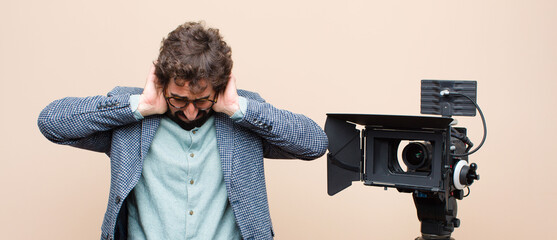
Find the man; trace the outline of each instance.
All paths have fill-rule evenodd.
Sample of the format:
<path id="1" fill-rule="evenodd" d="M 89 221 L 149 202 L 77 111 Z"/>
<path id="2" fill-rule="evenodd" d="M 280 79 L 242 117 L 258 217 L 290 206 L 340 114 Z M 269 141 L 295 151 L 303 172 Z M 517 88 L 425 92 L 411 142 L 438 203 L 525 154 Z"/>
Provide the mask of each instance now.
<path id="1" fill-rule="evenodd" d="M 274 235 L 269 214 L 264 175 L 263 158 L 295 158 L 309 160 L 323 156 L 328 145 L 326 135 L 317 124 L 305 116 L 278 109 L 265 102 L 257 93 L 237 89 L 232 71 L 231 51 L 216 29 L 208 29 L 201 23 L 188 22 L 178 27 L 163 40 L 159 56 L 148 76 L 144 89 L 117 87 L 105 96 L 60 99 L 47 106 L 40 114 L 38 124 L 42 133 L 52 142 L 105 153 L 111 158 L 111 183 L 108 206 L 103 222 L 101 239 L 272 239 Z"/>

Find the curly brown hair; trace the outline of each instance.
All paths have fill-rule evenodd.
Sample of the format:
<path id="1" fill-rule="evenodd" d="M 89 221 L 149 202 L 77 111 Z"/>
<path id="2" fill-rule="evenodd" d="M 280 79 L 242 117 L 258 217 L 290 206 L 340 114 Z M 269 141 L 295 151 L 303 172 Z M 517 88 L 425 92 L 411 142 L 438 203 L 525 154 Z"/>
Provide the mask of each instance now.
<path id="1" fill-rule="evenodd" d="M 162 40 L 159 56 L 155 64 L 156 69 L 155 72 L 161 86 L 166 86 L 171 79 L 178 85 L 183 86 L 187 81 L 191 90 L 201 90 L 204 88 L 198 84 L 200 80 L 207 80 L 216 92 L 220 92 L 224 90 L 229 80 L 233 63 L 231 56 L 231 49 L 221 37 L 218 29 L 206 28 L 204 22 L 186 22 L 168 34 L 167 38 Z"/>

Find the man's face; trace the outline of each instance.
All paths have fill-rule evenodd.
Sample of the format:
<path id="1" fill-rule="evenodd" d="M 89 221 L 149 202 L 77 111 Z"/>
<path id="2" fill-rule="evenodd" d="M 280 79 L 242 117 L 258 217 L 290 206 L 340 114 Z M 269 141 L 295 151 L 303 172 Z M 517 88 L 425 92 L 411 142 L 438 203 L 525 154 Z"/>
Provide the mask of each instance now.
<path id="1" fill-rule="evenodd" d="M 178 108 L 169 103 L 167 115 L 176 122 L 183 128 L 187 130 L 191 130 L 195 127 L 199 127 L 210 117 L 212 102 L 205 102 L 208 104 L 208 108 L 200 104 L 195 104 L 191 101 L 204 102 L 203 100 L 215 100 L 216 93 L 211 85 L 205 80 L 198 81 L 200 87 L 190 88 L 188 81 L 178 81 L 179 84 L 185 83 L 181 86 L 175 83 L 177 82 L 172 80 L 167 84 L 165 95 L 167 97 L 173 97 L 177 99 L 185 99 L 189 101 L 186 106 L 182 108 Z"/>

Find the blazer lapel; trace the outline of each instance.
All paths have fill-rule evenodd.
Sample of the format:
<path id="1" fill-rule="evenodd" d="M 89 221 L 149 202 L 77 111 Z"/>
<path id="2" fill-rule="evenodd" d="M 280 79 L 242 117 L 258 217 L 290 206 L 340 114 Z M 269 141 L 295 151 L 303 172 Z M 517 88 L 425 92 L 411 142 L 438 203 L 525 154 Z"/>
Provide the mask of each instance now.
<path id="1" fill-rule="evenodd" d="M 215 123 L 217 142 L 218 147 L 221 160 L 222 169 L 225 183 L 227 185 L 227 189 L 230 189 L 230 177 L 232 173 L 233 154 L 234 138 L 233 124 L 231 119 L 227 116 L 223 114 L 219 113 L 215 115 Z"/>
<path id="2" fill-rule="evenodd" d="M 142 163 L 149 149 L 159 125 L 160 125 L 161 117 L 162 116 L 158 115 L 157 116 L 145 118 L 142 122 L 141 138 L 141 142 L 140 149 L 141 154 L 140 158 Z"/>
<path id="3" fill-rule="evenodd" d="M 141 131 L 138 139 L 134 139 L 128 140 L 134 142 L 139 141 L 139 153 L 136 153 L 135 150 L 137 150 L 137 145 L 133 144 L 135 148 L 133 148 L 135 153 L 133 157 L 125 161 L 127 166 L 122 173 L 125 176 L 127 184 L 125 193 L 128 194 L 135 186 L 140 178 L 143 166 L 144 159 L 147 154 L 157 129 L 160 124 L 161 116 L 154 116 L 152 117 L 148 117 L 144 119 L 140 122 L 141 127 L 134 127 L 134 132 Z"/>

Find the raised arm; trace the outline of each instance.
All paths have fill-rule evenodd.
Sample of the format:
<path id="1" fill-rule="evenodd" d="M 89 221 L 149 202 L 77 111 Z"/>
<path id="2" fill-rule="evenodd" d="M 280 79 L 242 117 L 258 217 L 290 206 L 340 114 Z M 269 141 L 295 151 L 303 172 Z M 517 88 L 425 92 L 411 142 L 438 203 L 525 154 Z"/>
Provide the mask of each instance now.
<path id="1" fill-rule="evenodd" d="M 110 148 L 112 129 L 126 125 L 138 121 L 134 116 L 130 104 L 130 95 L 140 95 L 137 110 L 144 116 L 164 113 L 166 110 L 166 104 L 162 95 L 162 88 L 157 85 L 157 81 L 154 71 L 154 66 L 151 66 L 144 89 L 138 88 L 131 88 L 117 87 L 110 92 L 105 96 L 96 96 L 80 98 L 76 97 L 69 97 L 54 101 L 41 111 L 38 120 L 38 125 L 41 132 L 46 138 L 55 143 L 74 146 L 91 150 L 108 153 Z"/>
<path id="2" fill-rule="evenodd" d="M 134 117 L 129 105 L 129 98 L 131 93 L 123 94 L 114 94 L 124 89 L 120 88 L 116 88 L 106 96 L 94 96 L 81 98 L 75 97 L 69 97 L 54 101 L 44 108 L 40 114 L 38 120 L 38 125 L 41 132 L 46 138 L 55 143 L 73 146 L 101 152 L 108 152 L 110 148 L 111 130 L 117 127 L 125 125 L 137 121 Z"/>
<path id="3" fill-rule="evenodd" d="M 304 115 L 290 112 L 290 111 L 278 109 L 266 102 L 255 100 L 258 98 L 248 99 L 248 105 L 244 118 L 237 123 L 257 133 L 265 140 L 265 158 L 313 160 L 321 156 L 326 152 L 328 145 L 328 139 L 321 127 L 317 125 L 314 121 Z"/>
<path id="4" fill-rule="evenodd" d="M 241 90 L 240 94 L 247 99 L 247 108 L 242 119 L 235 122 L 238 124 L 256 133 L 264 139 L 264 152 L 266 158 L 295 159 L 311 160 L 320 157 L 326 152 L 328 145 L 328 139 L 322 128 L 309 118 L 301 114 L 296 114 L 286 110 L 278 109 L 266 102 L 256 93 Z M 239 108 L 239 97 L 234 76 L 232 76 L 224 92 L 219 95 L 218 101 L 213 108 L 215 111 L 225 113 L 231 117 Z"/>

